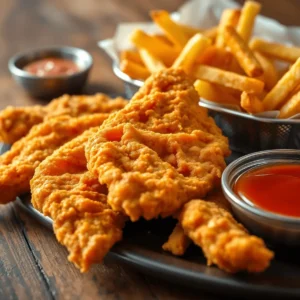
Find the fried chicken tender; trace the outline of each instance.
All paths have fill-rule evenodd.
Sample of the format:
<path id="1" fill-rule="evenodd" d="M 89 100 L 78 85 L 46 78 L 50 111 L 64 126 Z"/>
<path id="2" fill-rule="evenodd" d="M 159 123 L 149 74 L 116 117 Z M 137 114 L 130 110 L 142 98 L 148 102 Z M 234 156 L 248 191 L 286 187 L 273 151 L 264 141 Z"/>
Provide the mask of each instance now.
<path id="1" fill-rule="evenodd" d="M 23 107 L 16 107 L 8 106 L 7 108 L 0 112 L 0 141 L 8 144 L 12 144 L 26 135 L 33 126 L 42 122 L 46 114 L 45 108 L 41 106 Z"/>
<path id="2" fill-rule="evenodd" d="M 29 192 L 29 182 L 33 175 L 36 167 L 48 156 L 55 150 L 65 143 L 77 136 L 87 129 L 93 127 L 101 125 L 104 120 L 108 117 L 108 114 L 96 114 L 74 118 L 66 116 L 57 117 L 46 121 L 33 127 L 27 136 L 15 143 L 9 151 L 0 156 L 0 204 L 4 204 L 14 200 L 18 195 Z"/>
<path id="3" fill-rule="evenodd" d="M 167 242 L 163 244 L 162 248 L 166 251 L 171 252 L 173 255 L 180 256 L 184 255 L 191 242 L 190 238 L 186 235 L 180 223 L 177 223 L 174 229 L 169 237 Z"/>
<path id="4" fill-rule="evenodd" d="M 186 235 L 197 245 L 202 248 L 204 255 L 206 256 L 208 265 L 215 264 L 221 269 L 231 273 L 240 271 L 257 272 L 262 272 L 269 266 L 270 262 L 274 255 L 272 251 L 267 248 L 262 239 L 249 234 L 245 228 L 235 220 L 229 212 L 210 201 L 200 200 L 192 200 L 184 205 L 183 209 L 179 217 L 179 221 Z"/>
<path id="5" fill-rule="evenodd" d="M 141 216 L 148 220 L 160 215 L 164 217 L 172 214 L 191 198 L 204 196 L 213 188 L 214 182 L 220 178 L 222 169 L 226 166 L 224 160 L 216 159 L 215 155 L 222 154 L 213 136 L 196 129 L 191 133 L 160 134 L 135 128 L 131 123 L 113 128 L 103 129 L 93 138 L 95 146 L 87 153 L 89 170 L 99 178 L 99 182 L 108 186 L 108 202 L 116 211 L 122 211 L 130 217 L 132 221 L 136 221 Z"/>
<path id="6" fill-rule="evenodd" d="M 109 116 L 95 135 L 91 137 L 86 147 L 86 155 L 88 162 L 88 169 L 99 178 L 99 182 L 108 186 L 108 202 L 114 210 L 123 211 L 133 222 L 142 217 L 146 219 L 171 215 L 187 201 L 196 197 L 203 197 L 213 188 L 215 183 L 220 179 L 221 173 L 225 166 L 224 156 L 229 154 L 228 142 L 205 109 L 200 108 L 198 104 L 198 96 L 191 82 L 182 70 L 175 70 L 169 69 L 157 73 L 150 78 L 125 108 Z"/>
<path id="7" fill-rule="evenodd" d="M 6 143 L 12 144 L 27 134 L 33 126 L 42 122 L 43 120 L 59 116 L 65 115 L 73 117 L 96 113 L 110 113 L 118 110 L 122 108 L 127 104 L 126 100 L 120 97 L 112 100 L 111 98 L 103 94 L 97 94 L 93 96 L 88 96 L 84 95 L 80 96 L 76 96 L 64 95 L 52 101 L 46 106 L 18 107 L 14 107 L 10 106 L 0 112 L 0 140 Z"/>
<path id="8" fill-rule="evenodd" d="M 89 136 L 95 132 L 98 128 L 92 128 L 73 140 L 67 143 L 45 159 L 36 170 L 35 174 L 31 181 L 32 201 L 34 207 L 53 220 L 55 234 L 58 241 L 68 249 L 69 253 L 68 259 L 76 265 L 83 272 L 87 271 L 93 263 L 101 262 L 103 258 L 114 244 L 122 238 L 122 231 L 126 218 L 118 212 L 114 212 L 106 203 L 106 196 L 107 188 L 99 183 L 97 179 L 86 168 L 86 159 L 84 153 L 84 146 Z"/>

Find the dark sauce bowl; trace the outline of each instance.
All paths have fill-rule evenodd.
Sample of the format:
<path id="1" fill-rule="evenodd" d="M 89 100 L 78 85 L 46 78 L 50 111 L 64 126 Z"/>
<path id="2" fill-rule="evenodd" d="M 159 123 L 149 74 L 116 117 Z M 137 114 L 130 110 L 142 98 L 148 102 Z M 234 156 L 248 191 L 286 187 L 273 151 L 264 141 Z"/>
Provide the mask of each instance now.
<path id="1" fill-rule="evenodd" d="M 92 56 L 86 51 L 82 49 L 71 47 L 49 47 L 45 48 L 41 48 L 32 50 L 17 54 L 9 60 L 8 67 L 13 77 L 19 85 L 20 85 L 33 97 L 49 99 L 59 96 L 66 93 L 73 94 L 80 92 L 87 80 L 91 68 L 93 64 Z M 63 58 L 73 61 L 78 67 L 78 71 L 74 73 L 51 76 L 43 76 L 43 77 L 32 74 L 24 70 L 24 67 L 30 63 L 43 58 L 50 58 L 48 57 Z"/>
<path id="2" fill-rule="evenodd" d="M 234 186 L 238 178 L 249 171 L 255 168 L 278 164 L 300 164 L 300 150 L 278 149 L 280 150 L 272 150 L 257 152 L 244 156 L 234 161 L 226 167 L 222 175 L 222 188 L 225 196 L 231 205 L 234 214 L 250 231 L 262 237 L 275 245 L 300 246 L 300 217 L 292 217 L 267 211 L 251 203 L 251 204 L 240 198 L 234 191 Z"/>

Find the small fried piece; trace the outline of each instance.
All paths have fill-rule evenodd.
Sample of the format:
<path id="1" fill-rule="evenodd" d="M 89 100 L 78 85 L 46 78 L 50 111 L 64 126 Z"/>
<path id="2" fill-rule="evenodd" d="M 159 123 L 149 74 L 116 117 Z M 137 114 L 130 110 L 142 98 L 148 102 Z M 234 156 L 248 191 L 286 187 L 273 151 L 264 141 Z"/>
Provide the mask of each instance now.
<path id="1" fill-rule="evenodd" d="M 191 242 L 191 241 L 187 235 L 185 235 L 184 231 L 180 224 L 181 223 L 177 223 L 174 229 L 169 237 L 167 242 L 163 244 L 162 248 L 166 251 L 171 252 L 173 255 L 180 256 L 184 255 L 185 252 L 189 246 Z"/>
<path id="2" fill-rule="evenodd" d="M 262 78 L 265 83 L 265 87 L 269 90 L 271 90 L 275 85 L 279 79 L 279 75 L 272 61 L 268 58 L 259 52 L 255 51 L 254 54 L 256 58 L 259 62 L 263 70 Z"/>
<path id="3" fill-rule="evenodd" d="M 292 63 L 294 63 L 300 56 L 300 47 L 290 46 L 272 42 L 269 42 L 262 39 L 257 38 L 253 38 L 255 39 L 252 39 L 249 45 L 252 50 L 261 52 L 267 56 L 270 56 L 274 58 Z"/>
<path id="4" fill-rule="evenodd" d="M 292 116 L 297 114 L 300 113 L 300 90 L 294 94 L 291 98 L 287 100 L 285 104 L 280 108 L 280 113 L 278 117 L 282 119 L 292 117 Z"/>
<path id="5" fill-rule="evenodd" d="M 96 132 L 98 128 L 94 128 L 85 132 L 80 136 L 67 143 L 56 151 L 42 162 L 36 170 L 35 174 L 31 181 L 32 201 L 35 208 L 53 220 L 53 224 L 55 235 L 58 241 L 68 249 L 69 253 L 68 259 L 78 267 L 82 272 L 86 272 L 92 264 L 101 262 L 112 246 L 122 238 L 122 231 L 126 218 L 122 215 L 114 211 L 107 205 L 106 198 L 107 188 L 99 184 L 98 180 L 87 171 L 84 150 L 84 146 L 88 138 Z"/>
<path id="6" fill-rule="evenodd" d="M 211 40 L 203 35 L 201 34 L 196 34 L 189 40 L 175 61 L 172 67 L 175 68 L 182 67 L 185 71 L 188 74 L 191 70 L 191 69 L 197 58 L 197 57 L 202 56 L 201 55 L 207 47 L 211 45 Z"/>
<path id="7" fill-rule="evenodd" d="M 255 1 L 246 1 L 243 6 L 242 10 L 237 27 L 237 31 L 238 33 L 245 42 L 247 44 L 252 34 L 256 16 L 258 15 L 261 9 L 261 4 Z"/>
<path id="8" fill-rule="evenodd" d="M 180 26 L 175 22 L 172 20 L 168 12 L 164 10 L 153 10 L 149 13 L 154 22 L 155 23 L 161 28 L 170 41 L 171 41 L 176 45 L 178 49 L 182 49 L 184 47 L 188 40 L 188 38 L 181 26 Z"/>
<path id="9" fill-rule="evenodd" d="M 100 125 L 108 116 L 108 114 L 96 114 L 75 118 L 71 118 L 67 116 L 52 118 L 37 125 L 32 128 L 28 135 L 17 142 L 13 144 L 12 148 L 7 152 L 0 156 L 0 204 L 4 204 L 14 200 L 18 195 L 29 192 L 29 182 L 33 175 L 36 168 L 45 158 L 51 154 L 62 145 L 80 134 L 88 128 Z"/>
<path id="10" fill-rule="evenodd" d="M 201 97 L 207 100 L 222 104 L 226 104 L 237 105 L 239 106 L 239 100 L 217 85 L 199 79 L 195 81 L 194 86 L 200 97 Z"/>
<path id="11" fill-rule="evenodd" d="M 226 86 L 227 87 L 250 93 L 259 94 L 263 91 L 264 86 L 264 82 L 254 78 L 251 78 L 237 74 L 232 72 L 226 71 L 216 68 L 204 65 L 200 65 L 195 67 L 191 73 L 197 78 L 206 81 Z"/>
<path id="12" fill-rule="evenodd" d="M 262 239 L 249 234 L 246 229 L 233 218 L 231 214 L 211 201 L 199 200 L 192 200 L 184 205 L 183 209 L 179 217 L 179 221 L 184 231 L 195 244 L 202 248 L 204 255 L 206 256 L 208 265 L 215 264 L 221 269 L 231 273 L 245 270 L 249 272 L 262 272 L 269 266 L 270 262 L 274 255 L 265 245 Z"/>
<path id="13" fill-rule="evenodd" d="M 243 92 L 241 95 L 241 107 L 246 111 L 251 114 L 260 113 L 264 111 L 264 107 L 262 102 L 256 95 L 252 94 L 248 94 L 247 92 Z"/>
<path id="14" fill-rule="evenodd" d="M 131 34 L 130 39 L 133 44 L 138 48 L 142 48 L 147 50 L 164 63 L 167 67 L 171 66 L 174 61 L 178 55 L 180 50 L 176 50 L 173 46 L 169 45 L 157 37 L 151 36 L 141 30 L 137 29 Z"/>
<path id="15" fill-rule="evenodd" d="M 147 68 L 139 64 L 132 61 L 130 61 L 126 59 L 125 59 L 120 62 L 120 70 L 125 73 L 130 77 L 134 79 L 138 79 L 143 80 L 147 79 L 150 75 L 151 74 Z"/>
<path id="16" fill-rule="evenodd" d="M 215 43 L 216 46 L 221 48 L 226 46 L 226 38 L 224 35 L 224 29 L 228 26 L 235 28 L 238 22 L 240 15 L 241 11 L 237 9 L 225 9 L 222 14 L 221 17 L 218 28 L 218 34 Z"/>
<path id="17" fill-rule="evenodd" d="M 266 110 L 272 110 L 280 108 L 284 101 L 291 92 L 299 85 L 300 81 L 300 58 L 297 59 L 297 60 L 291 67 L 282 77 L 276 84 L 271 91 L 267 94 L 263 100 L 263 103 Z"/>
<path id="18" fill-rule="evenodd" d="M 230 49 L 232 53 L 236 58 L 240 65 L 248 76 L 253 77 L 257 77 L 263 74 L 263 70 L 260 64 L 252 52 L 244 41 L 239 35 L 233 27 L 226 26 L 223 30 L 223 34 L 227 45 Z"/>
<path id="19" fill-rule="evenodd" d="M 156 72 L 162 69 L 166 68 L 162 61 L 161 61 L 155 57 L 148 51 L 145 49 L 140 49 L 139 51 L 141 59 L 143 60 L 143 62 L 149 71 L 151 73 Z"/>

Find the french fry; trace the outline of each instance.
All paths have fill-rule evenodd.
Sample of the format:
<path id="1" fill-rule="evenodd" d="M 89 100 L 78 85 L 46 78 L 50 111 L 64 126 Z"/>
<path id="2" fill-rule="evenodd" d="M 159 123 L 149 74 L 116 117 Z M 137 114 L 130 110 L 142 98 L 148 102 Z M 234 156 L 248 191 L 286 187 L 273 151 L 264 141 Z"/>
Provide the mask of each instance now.
<path id="1" fill-rule="evenodd" d="M 203 33 L 204 31 L 198 28 L 196 28 L 191 26 L 178 23 L 176 23 L 181 29 L 188 38 L 190 38 L 196 34 L 199 33 Z"/>
<path id="2" fill-rule="evenodd" d="M 194 86 L 200 97 L 204 98 L 204 99 L 208 100 L 222 104 L 226 104 L 237 105 L 239 106 L 239 100 L 220 88 L 220 87 L 215 84 L 211 83 L 201 80 L 196 80 L 194 84 Z"/>
<path id="3" fill-rule="evenodd" d="M 223 33 L 224 29 L 228 26 L 230 26 L 234 27 L 237 25 L 240 15 L 240 10 L 234 9 L 225 9 L 222 14 L 218 28 L 218 32 L 215 43 L 217 47 L 225 47 L 225 37 Z"/>
<path id="4" fill-rule="evenodd" d="M 252 50 L 258 51 L 266 55 L 271 56 L 274 58 L 285 61 L 293 63 L 300 57 L 300 47 L 289 46 L 281 44 L 266 41 L 258 38 L 253 38 L 255 39 L 252 39 L 249 45 Z"/>
<path id="5" fill-rule="evenodd" d="M 176 68 L 181 67 L 185 70 L 186 73 L 189 73 L 194 63 L 199 55 L 211 44 L 211 40 L 203 35 L 199 33 L 198 33 L 191 38 L 185 46 L 173 64 L 172 67 Z"/>
<path id="6" fill-rule="evenodd" d="M 173 44 L 165 35 L 161 34 L 154 34 L 153 37 L 155 39 L 157 39 L 166 44 L 172 47 L 174 46 Z"/>
<path id="7" fill-rule="evenodd" d="M 120 66 L 121 71 L 122 71 L 132 78 L 137 79 L 143 79 L 143 80 L 149 77 L 150 75 L 150 73 L 146 68 L 139 64 L 125 59 L 121 61 Z"/>
<path id="8" fill-rule="evenodd" d="M 300 113 L 300 90 L 292 96 L 281 108 L 280 111 L 278 118 L 285 119 L 283 118 L 288 118 L 296 114 Z"/>
<path id="9" fill-rule="evenodd" d="M 288 72 L 286 72 L 283 76 L 276 84 L 271 91 L 267 94 L 263 100 L 263 103 L 266 109 L 266 110 L 270 110 L 277 109 L 282 105 L 284 101 L 291 91 L 299 85 L 300 81 L 300 58 L 298 58 L 296 62 L 292 65 Z"/>
<path id="10" fill-rule="evenodd" d="M 121 51 L 120 56 L 120 60 L 127 60 L 132 61 L 136 63 L 144 65 L 143 64 L 143 62 L 138 51 L 132 50 L 123 50 L 125 51 Z"/>
<path id="11" fill-rule="evenodd" d="M 275 85 L 279 79 L 279 75 L 274 65 L 271 60 L 262 54 L 258 52 L 254 52 L 254 54 L 256 58 L 259 62 L 263 70 L 263 74 L 262 77 L 266 87 L 269 90 L 271 90 Z"/>
<path id="12" fill-rule="evenodd" d="M 256 77 L 263 74 L 263 70 L 260 64 L 256 58 L 255 58 L 254 54 L 249 48 L 242 38 L 241 38 L 233 27 L 228 26 L 223 29 L 223 35 L 226 41 L 226 45 L 230 48 L 231 52 L 236 58 L 240 65 L 248 76 L 252 77 Z"/>
<path id="13" fill-rule="evenodd" d="M 199 79 L 226 86 L 237 90 L 244 91 L 255 94 L 260 94 L 263 90 L 264 86 L 264 82 L 254 78 L 251 78 L 237 74 L 232 72 L 226 71 L 216 68 L 204 65 L 200 65 L 195 67 L 192 72 L 193 76 Z"/>
<path id="14" fill-rule="evenodd" d="M 242 92 L 241 97 L 241 101 L 240 103 L 242 108 L 247 112 L 252 114 L 259 113 L 264 111 L 264 107 L 262 102 L 256 95 L 247 93 L 248 92 Z"/>
<path id="15" fill-rule="evenodd" d="M 149 51 L 153 55 L 159 59 L 167 66 L 171 66 L 174 61 L 180 52 L 176 50 L 171 46 L 167 44 L 155 37 L 151 36 L 147 34 L 141 30 L 137 29 L 131 34 L 130 38 L 132 43 L 138 48 L 143 48 Z"/>
<path id="16" fill-rule="evenodd" d="M 261 4 L 255 1 L 246 1 L 242 9 L 238 24 L 237 25 L 237 31 L 238 33 L 247 44 L 252 34 L 256 16 L 258 15 L 261 9 Z"/>
<path id="17" fill-rule="evenodd" d="M 202 33 L 207 37 L 212 39 L 214 41 L 216 39 L 218 32 L 218 26 L 214 26 L 216 27 L 212 27 L 208 29 L 204 29 Z"/>
<path id="18" fill-rule="evenodd" d="M 185 34 L 185 33 L 182 29 L 177 23 L 172 20 L 168 12 L 163 10 L 155 10 L 150 12 L 151 17 L 156 24 L 161 28 L 169 39 L 180 49 L 184 47 L 188 40 L 188 38 Z"/>
<path id="19" fill-rule="evenodd" d="M 210 45 L 212 46 L 207 47 L 201 55 L 197 58 L 195 63 L 198 64 L 203 64 L 215 67 L 217 67 L 221 69 L 230 71 L 238 73 L 244 73 L 243 71 L 236 60 L 233 56 L 232 53 L 223 48 L 219 48 L 214 45 Z"/>
<path id="20" fill-rule="evenodd" d="M 139 52 L 142 60 L 147 68 L 150 72 L 151 73 L 153 73 L 165 68 L 165 65 L 159 60 L 152 55 L 145 49 L 140 49 Z"/>

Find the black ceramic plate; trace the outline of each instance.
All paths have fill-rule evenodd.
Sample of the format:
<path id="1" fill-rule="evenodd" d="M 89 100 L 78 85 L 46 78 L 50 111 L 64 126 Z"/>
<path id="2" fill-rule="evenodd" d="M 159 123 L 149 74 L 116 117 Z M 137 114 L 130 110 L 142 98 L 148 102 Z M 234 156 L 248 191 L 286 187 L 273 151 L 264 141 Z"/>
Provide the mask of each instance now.
<path id="1" fill-rule="evenodd" d="M 163 251 L 161 247 L 174 227 L 175 221 L 171 219 L 160 219 L 152 221 L 147 221 L 142 220 L 135 223 L 128 223 L 125 228 L 123 240 L 112 248 L 109 255 L 113 256 L 118 259 L 135 267 L 141 271 L 172 282 L 178 284 L 185 285 L 192 288 L 212 291 L 223 296 L 234 296 L 240 299 L 267 296 L 278 299 L 284 299 L 291 298 L 300 299 L 300 264 L 299 249 L 275 249 L 276 253 L 276 257 L 273 261 L 270 268 L 261 274 L 249 274 L 243 273 L 232 275 L 222 271 L 215 267 L 207 267 L 205 258 L 199 248 L 191 246 L 183 257 L 175 257 Z M 47 227 L 52 230 L 52 223 L 51 219 L 45 217 L 31 206 L 29 195 L 16 200 L 18 205 Z M 231 156 L 231 160 L 236 159 L 239 155 L 235 153 Z"/>

